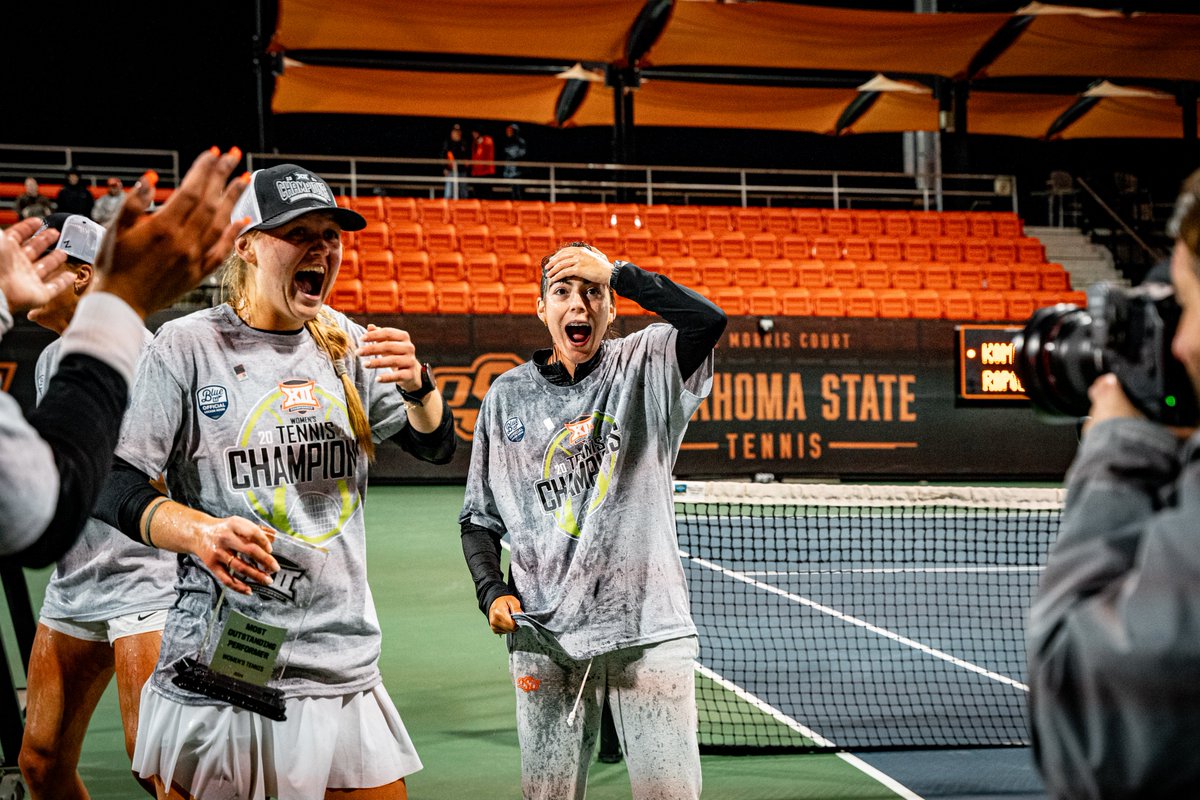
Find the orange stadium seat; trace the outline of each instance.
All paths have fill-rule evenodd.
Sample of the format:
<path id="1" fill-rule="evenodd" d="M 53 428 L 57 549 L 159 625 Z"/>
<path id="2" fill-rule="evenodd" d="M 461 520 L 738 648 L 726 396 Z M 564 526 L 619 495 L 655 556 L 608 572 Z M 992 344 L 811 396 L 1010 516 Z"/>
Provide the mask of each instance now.
<path id="1" fill-rule="evenodd" d="M 698 231 L 705 230 L 700 209 L 694 206 L 672 206 L 671 211 L 672 227 L 685 235 Z"/>
<path id="2" fill-rule="evenodd" d="M 359 253 L 358 257 L 360 277 L 366 282 L 389 281 L 396 279 L 396 274 L 393 254 L 389 249 L 379 251 L 365 251 Z"/>
<path id="3" fill-rule="evenodd" d="M 1040 283 L 1041 289 L 1048 291 L 1065 291 L 1070 290 L 1071 286 L 1070 277 L 1061 264 L 1054 263 L 1041 265 L 1040 274 Z"/>
<path id="4" fill-rule="evenodd" d="M 658 235 L 672 228 L 671 210 L 667 205 L 648 205 L 642 207 L 640 212 L 643 225 L 643 229 Z"/>
<path id="5" fill-rule="evenodd" d="M 944 232 L 942 217 L 938 212 L 928 211 L 917 211 L 911 213 L 913 231 L 912 236 L 932 239 L 943 236 Z"/>
<path id="6" fill-rule="evenodd" d="M 902 262 L 889 265 L 890 278 L 892 287 L 905 290 L 914 290 L 923 288 L 924 275 L 919 265 Z"/>
<path id="7" fill-rule="evenodd" d="M 435 299 L 438 313 L 445 314 L 465 314 L 470 312 L 472 295 L 471 285 L 465 281 L 453 281 L 442 283 L 435 283 Z"/>
<path id="8" fill-rule="evenodd" d="M 1008 311 L 1003 293 L 999 291 L 981 290 L 972 293 L 972 299 L 974 303 L 976 319 L 983 321 L 996 322 L 1008 320 Z"/>
<path id="9" fill-rule="evenodd" d="M 639 260 L 656 254 L 656 239 L 648 230 L 642 229 L 628 231 L 622 237 L 619 249 L 627 259 L 640 263 Z"/>
<path id="10" fill-rule="evenodd" d="M 957 238 L 945 237 L 940 237 L 932 241 L 933 253 L 933 259 L 938 262 L 953 263 L 963 261 L 963 250 L 961 240 Z"/>
<path id="11" fill-rule="evenodd" d="M 862 288 L 843 289 L 843 300 L 847 317 L 873 318 L 878 316 L 878 309 L 876 297 L 874 290 Z"/>
<path id="12" fill-rule="evenodd" d="M 913 235 L 914 226 L 912 216 L 907 212 L 899 211 L 881 212 L 884 228 L 884 235 L 901 239 Z"/>
<path id="13" fill-rule="evenodd" d="M 941 263 L 926 263 L 918 266 L 922 275 L 922 286 L 926 288 L 935 289 L 940 291 L 953 289 L 953 272 L 950 265 Z"/>
<path id="14" fill-rule="evenodd" d="M 991 264 L 983 265 L 984 282 L 988 290 L 1008 291 L 1014 289 L 1014 265 L 998 264 Z"/>
<path id="15" fill-rule="evenodd" d="M 449 223 L 450 218 L 447 200 L 440 198 L 421 198 L 416 200 L 418 220 L 424 225 Z"/>
<path id="16" fill-rule="evenodd" d="M 414 251 L 403 251 L 395 254 L 395 262 L 398 278 L 401 282 L 429 280 L 431 272 L 429 254 L 423 250 Z"/>
<path id="17" fill-rule="evenodd" d="M 391 224 L 402 222 L 411 222 L 418 221 L 418 213 L 416 201 L 413 197 L 388 197 L 383 199 L 387 221 Z"/>
<path id="18" fill-rule="evenodd" d="M 826 278 L 829 286 L 846 289 L 860 287 L 860 280 L 856 263 L 849 261 L 834 261 L 826 264 Z"/>
<path id="19" fill-rule="evenodd" d="M 407 314 L 413 313 L 426 314 L 434 313 L 436 309 L 436 301 L 434 283 L 430 281 L 414 281 L 401 284 L 400 291 L 400 309 Z"/>
<path id="20" fill-rule="evenodd" d="M 969 237 L 987 239 L 996 237 L 996 220 L 994 215 L 989 212 L 972 212 L 967 215 Z"/>
<path id="21" fill-rule="evenodd" d="M 812 305 L 812 313 L 816 316 L 825 316 L 838 317 L 845 316 L 846 310 L 842 290 L 837 288 L 811 289 Z"/>
<path id="22" fill-rule="evenodd" d="M 1060 293 L 1060 302 L 1073 304 L 1083 308 L 1087 308 L 1087 296 L 1085 291 L 1067 291 Z"/>
<path id="23" fill-rule="evenodd" d="M 641 215 L 640 207 L 636 204 L 630 203 L 608 205 L 608 217 L 606 222 L 610 227 L 614 227 L 623 234 L 642 229 L 644 225 Z"/>
<path id="24" fill-rule="evenodd" d="M 513 208 L 514 224 L 524 229 L 548 226 L 549 220 L 546 204 L 541 201 L 522 201 L 513 201 Z"/>
<path id="25" fill-rule="evenodd" d="M 449 216 L 449 222 L 458 227 L 483 224 L 483 214 L 481 201 L 477 199 L 452 199 L 447 201 Z"/>
<path id="26" fill-rule="evenodd" d="M 908 292 L 902 289 L 875 289 L 875 295 L 878 308 L 878 316 L 885 318 L 908 318 L 910 314 Z"/>
<path id="27" fill-rule="evenodd" d="M 745 233 L 749 237 L 764 230 L 763 209 L 756 207 L 742 207 L 732 210 L 733 226 L 735 230 Z"/>
<path id="28" fill-rule="evenodd" d="M 412 221 L 399 220 L 388 223 L 389 229 L 389 238 L 391 249 L 395 251 L 419 250 L 424 248 L 424 234 L 422 225 Z"/>
<path id="29" fill-rule="evenodd" d="M 888 263 L 893 263 L 900 262 L 904 260 L 902 240 L 904 239 L 891 235 L 879 237 L 874 238 L 874 256 L 876 260 L 882 261 Z"/>
<path id="30" fill-rule="evenodd" d="M 697 259 L 688 256 L 684 257 L 666 258 L 665 263 L 666 274 L 675 282 L 694 288 L 703 283 Z"/>
<path id="31" fill-rule="evenodd" d="M 1057 291 L 1040 291 L 1031 293 L 1033 297 L 1036 307 L 1039 308 L 1056 305 L 1061 302 L 1061 292 Z"/>
<path id="32" fill-rule="evenodd" d="M 557 245 L 557 234 L 553 229 L 547 226 L 524 228 L 525 250 L 537 260 L 553 251 Z"/>
<path id="33" fill-rule="evenodd" d="M 796 271 L 792 261 L 788 259 L 772 259 L 763 262 L 763 272 L 766 285 L 777 288 L 784 288 L 794 286 L 797 280 Z"/>
<path id="34" fill-rule="evenodd" d="M 768 208 L 763 211 L 764 231 L 779 236 L 794 232 L 794 221 L 791 209 L 783 208 Z"/>
<path id="35" fill-rule="evenodd" d="M 858 273 L 860 285 L 864 287 L 879 290 L 891 287 L 891 268 L 885 263 L 874 261 L 858 262 Z"/>
<path id="36" fill-rule="evenodd" d="M 843 237 L 855 234 L 854 216 L 852 212 L 845 210 L 827 210 L 823 212 L 825 233 L 831 236 Z"/>
<path id="37" fill-rule="evenodd" d="M 779 255 L 784 258 L 796 260 L 802 260 L 811 258 L 811 244 L 805 235 L 793 233 L 787 233 L 779 237 Z"/>
<path id="38" fill-rule="evenodd" d="M 828 283 L 828 275 L 826 265 L 823 261 L 810 259 L 799 261 L 793 261 L 796 272 L 796 286 L 812 289 L 825 288 Z"/>
<path id="39" fill-rule="evenodd" d="M 771 287 L 756 286 L 744 290 L 745 306 L 745 313 L 758 316 L 774 315 L 779 313 L 780 305 L 775 288 Z"/>
<path id="40" fill-rule="evenodd" d="M 943 315 L 941 295 L 939 291 L 930 289 L 907 290 L 910 313 L 913 318 L 930 319 L 940 319 Z"/>
<path id="41" fill-rule="evenodd" d="M 572 202 L 555 202 L 547 205 L 548 225 L 553 228 L 573 228 L 580 224 L 576 204 Z"/>
<path id="42" fill-rule="evenodd" d="M 1016 213 L 1010 212 L 994 212 L 993 217 L 995 224 L 996 236 L 1003 238 L 1017 238 L 1023 236 L 1023 223 Z"/>
<path id="43" fill-rule="evenodd" d="M 480 253 L 465 257 L 465 272 L 466 280 L 471 283 L 491 283 L 499 280 L 499 264 L 498 257 L 493 253 Z"/>
<path id="44" fill-rule="evenodd" d="M 364 291 L 363 310 L 369 314 L 397 314 L 401 307 L 398 283 L 392 279 L 386 281 L 367 281 L 363 283 Z"/>
<path id="45" fill-rule="evenodd" d="M 338 280 L 347 279 L 352 279 L 360 277 L 360 270 L 357 250 L 351 250 L 343 249 L 342 260 L 339 269 L 338 276 Z"/>
<path id="46" fill-rule="evenodd" d="M 458 252 L 445 252 L 434 254 L 431 259 L 431 278 L 434 283 L 449 283 L 463 280 L 465 275 L 465 263 L 463 255 Z"/>
<path id="47" fill-rule="evenodd" d="M 483 224 L 493 227 L 514 224 L 515 216 L 512 200 L 488 200 L 483 202 Z"/>
<path id="48" fill-rule="evenodd" d="M 1004 293 L 1007 315 L 1007 319 L 1011 321 L 1023 321 L 1028 319 L 1038 307 L 1033 296 L 1029 291 L 1010 291 Z"/>
<path id="49" fill-rule="evenodd" d="M 834 236 L 815 236 L 810 239 L 811 251 L 811 258 L 826 261 L 833 261 L 840 260 L 843 256 L 841 240 Z"/>
<path id="50" fill-rule="evenodd" d="M 955 289 L 979 290 L 985 288 L 985 271 L 981 265 L 968 263 L 951 264 L 952 284 Z M 996 288 L 990 286 L 986 288 Z"/>
<path id="51" fill-rule="evenodd" d="M 855 212 L 855 232 L 859 235 L 870 237 L 875 237 L 883 235 L 885 231 L 882 216 L 879 212 L 870 210 L 860 210 Z"/>
<path id="52" fill-rule="evenodd" d="M 500 257 L 499 262 L 500 280 L 507 285 L 523 283 L 536 283 L 539 277 L 532 257 L 526 253 L 518 253 Z"/>
<path id="53" fill-rule="evenodd" d="M 370 222 L 361 230 L 356 232 L 355 241 L 359 250 L 387 250 L 391 249 L 389 229 L 387 223 L 380 221 Z"/>
<path id="54" fill-rule="evenodd" d="M 738 316 L 746 314 L 745 296 L 742 288 L 730 286 L 712 288 L 712 301 L 730 316 Z"/>
<path id="55" fill-rule="evenodd" d="M 789 316 L 810 316 L 812 312 L 812 302 L 810 290 L 802 287 L 789 287 L 776 290 L 781 314 Z"/>
<path id="56" fill-rule="evenodd" d="M 426 249 L 431 253 L 454 251 L 458 249 L 457 231 L 454 225 L 446 223 L 424 223 L 424 228 Z"/>
<path id="57" fill-rule="evenodd" d="M 1017 261 L 1021 263 L 1038 264 L 1045 262 L 1045 253 L 1044 248 L 1041 242 L 1035 238 L 1029 237 L 1023 237 L 1014 240 L 1017 248 Z"/>
<path id="58" fill-rule="evenodd" d="M 974 299 L 972 292 L 965 290 L 941 290 L 940 295 L 942 304 L 943 318 L 957 320 L 972 320 L 976 319 Z"/>
<path id="59" fill-rule="evenodd" d="M 720 256 L 726 258 L 745 258 L 750 256 L 749 243 L 745 234 L 738 231 L 730 231 L 717 234 L 717 251 Z"/>
<path id="60" fill-rule="evenodd" d="M 768 232 L 760 232 L 750 235 L 749 244 L 749 256 L 761 259 L 773 259 L 779 256 L 779 245 L 776 234 Z"/>
<path id="61" fill-rule="evenodd" d="M 525 252 L 526 242 L 523 228 L 513 225 L 499 225 L 491 227 L 491 250 L 500 256 L 510 255 Z"/>
<path id="62" fill-rule="evenodd" d="M 654 272 L 658 274 L 664 274 L 665 263 L 663 258 L 656 256 L 645 256 L 636 262 L 638 266 L 647 271 Z"/>
<path id="63" fill-rule="evenodd" d="M 740 286 L 745 289 L 763 286 L 765 282 L 765 275 L 761 261 L 756 258 L 739 258 L 729 260 L 729 266 L 731 273 L 731 281 L 732 285 Z"/>
<path id="64" fill-rule="evenodd" d="M 967 238 L 962 241 L 962 260 L 973 263 L 983 263 L 989 260 L 988 240 L 983 238 Z"/>
<path id="65" fill-rule="evenodd" d="M 733 275 L 728 259 L 718 257 L 716 258 L 701 258 L 697 259 L 702 284 L 714 289 L 733 285 Z"/>
<path id="66" fill-rule="evenodd" d="M 993 239 L 988 242 L 989 261 L 997 263 L 1014 263 L 1017 259 L 1017 252 L 1015 241 L 1011 239 Z"/>
<path id="67" fill-rule="evenodd" d="M 610 211 L 606 203 L 577 203 L 579 224 L 593 234 L 603 229 L 612 228 Z"/>
<path id="68" fill-rule="evenodd" d="M 533 283 L 520 283 L 518 284 L 506 284 L 505 289 L 508 302 L 508 313 L 518 315 L 536 315 L 537 301 L 540 296 L 540 286 Z"/>
<path id="69" fill-rule="evenodd" d="M 646 315 L 648 313 L 636 302 L 631 299 L 618 295 L 616 297 L 616 312 L 619 317 L 626 317 Z"/>
<path id="70" fill-rule="evenodd" d="M 733 230 L 733 220 L 731 210 L 726 207 L 716 206 L 718 207 L 706 207 L 702 215 L 705 228 L 716 236 L 720 236 L 723 233 Z"/>
<path id="71" fill-rule="evenodd" d="M 497 314 L 506 313 L 508 309 L 506 292 L 504 284 L 499 282 L 487 282 L 489 283 L 472 284 L 471 290 L 470 307 L 471 313 L 480 314 Z"/>
<path id="72" fill-rule="evenodd" d="M 359 213 L 368 223 L 385 222 L 387 218 L 382 196 L 356 196 L 349 199 L 349 208 Z"/>
<path id="73" fill-rule="evenodd" d="M 659 231 L 651 231 L 656 241 L 656 253 L 665 258 L 683 257 L 688 255 L 685 235 L 678 230 L 671 229 Z"/>
<path id="74" fill-rule="evenodd" d="M 903 256 L 905 261 L 924 262 L 933 261 L 933 250 L 931 240 L 925 237 L 917 236 L 913 236 L 906 239 L 902 240 Z M 880 257 L 880 260 L 887 260 L 887 259 Z"/>
<path id="75" fill-rule="evenodd" d="M 698 258 L 708 258 L 717 256 L 716 240 L 714 234 L 709 231 L 696 231 L 686 235 L 687 247 L 688 253 L 691 257 Z"/>
<path id="76" fill-rule="evenodd" d="M 336 309 L 348 314 L 362 313 L 364 309 L 364 290 L 362 282 L 356 279 L 344 281 L 340 280 L 335 283 L 329 298 L 329 304 Z"/>
<path id="77" fill-rule="evenodd" d="M 1040 275 L 1043 265 L 1039 264 L 1018 264 L 1009 265 L 1012 275 L 1012 289 L 1020 291 L 1037 291 L 1041 289 Z"/>
<path id="78" fill-rule="evenodd" d="M 489 227 L 483 224 L 456 225 L 457 230 L 459 249 L 464 255 L 475 255 L 491 251 L 492 246 L 491 233 Z"/>
<path id="79" fill-rule="evenodd" d="M 961 239 L 971 235 L 967 214 L 964 212 L 944 212 L 942 215 L 942 227 L 944 236 Z"/>
<path id="80" fill-rule="evenodd" d="M 616 257 L 621 245 L 622 236 L 618 229 L 610 227 L 595 229 L 588 229 L 589 236 L 585 239 L 594 247 L 607 255 L 610 259 Z"/>
<path id="81" fill-rule="evenodd" d="M 797 233 L 807 237 L 817 236 L 825 233 L 824 220 L 820 210 L 816 209 L 798 208 L 793 210 L 793 230 Z"/>
<path id="82" fill-rule="evenodd" d="M 853 235 L 843 237 L 842 241 L 843 253 L 844 258 L 855 261 L 870 261 L 873 257 L 873 252 L 870 238 L 865 236 Z"/>
<path id="83" fill-rule="evenodd" d="M 578 241 L 589 242 L 591 238 L 588 231 L 581 227 L 555 228 L 556 242 L 544 255 L 548 255 L 552 252 L 569 243 Z"/>

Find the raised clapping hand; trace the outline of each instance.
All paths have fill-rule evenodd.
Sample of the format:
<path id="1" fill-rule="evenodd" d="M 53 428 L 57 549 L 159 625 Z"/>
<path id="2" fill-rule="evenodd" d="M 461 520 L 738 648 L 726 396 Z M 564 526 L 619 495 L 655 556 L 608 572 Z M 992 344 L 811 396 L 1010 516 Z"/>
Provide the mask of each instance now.
<path id="1" fill-rule="evenodd" d="M 395 383 L 407 391 L 414 391 L 421 386 L 421 363 L 417 358 L 414 344 L 406 331 L 388 327 L 380 327 L 369 323 L 361 345 L 356 352 L 367 369 L 380 370 L 379 381 L 386 383 Z"/>
<path id="2" fill-rule="evenodd" d="M 157 175 L 147 172 L 126 197 L 120 212 L 111 224 L 97 259 L 95 289 L 117 295 L 143 317 L 170 304 L 181 295 L 194 287 L 224 260 L 244 220 L 229 221 L 232 207 L 248 182 L 248 174 L 227 183 L 228 177 L 243 156 L 237 147 L 222 155 L 215 146 L 197 158 L 169 199 L 152 216 L 145 213 L 152 201 Z"/>
<path id="3" fill-rule="evenodd" d="M 0 289 L 12 311 L 23 311 L 44 305 L 73 284 L 74 274 L 64 268 L 68 255 L 62 250 L 48 250 L 58 240 L 59 232 L 52 228 L 35 235 L 43 221 L 37 217 L 26 219 L 9 227 L 0 237 Z"/>
<path id="4" fill-rule="evenodd" d="M 492 631 L 498 635 L 516 632 L 517 625 L 511 615 L 523 611 L 519 598 L 512 595 L 504 595 L 497 598 L 489 608 L 488 619 Z"/>
<path id="5" fill-rule="evenodd" d="M 613 266 L 604 254 L 592 249 L 577 246 L 565 248 L 554 254 L 547 264 L 545 272 L 548 284 L 569 278 L 579 278 L 606 286 L 610 284 Z"/>

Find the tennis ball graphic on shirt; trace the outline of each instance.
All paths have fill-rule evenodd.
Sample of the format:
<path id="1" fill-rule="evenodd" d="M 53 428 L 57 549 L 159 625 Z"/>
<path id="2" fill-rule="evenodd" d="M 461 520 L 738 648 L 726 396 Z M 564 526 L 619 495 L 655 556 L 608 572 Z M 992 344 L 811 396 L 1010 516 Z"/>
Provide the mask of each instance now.
<path id="1" fill-rule="evenodd" d="M 621 438 L 618 421 L 607 413 L 597 410 L 565 423 L 550 441 L 543 459 L 542 479 L 535 484 L 535 490 L 545 512 L 552 514 L 560 531 L 574 538 L 580 538 L 588 514 L 600 507 L 609 496 L 614 467 L 620 450 Z"/>

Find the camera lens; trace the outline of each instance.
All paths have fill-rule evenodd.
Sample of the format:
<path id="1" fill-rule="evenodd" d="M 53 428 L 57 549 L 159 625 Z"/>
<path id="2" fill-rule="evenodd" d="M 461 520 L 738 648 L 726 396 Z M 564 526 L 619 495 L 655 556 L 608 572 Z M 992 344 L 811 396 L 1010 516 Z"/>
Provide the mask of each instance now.
<path id="1" fill-rule="evenodd" d="M 1094 380 L 1106 370 L 1102 353 L 1094 345 L 1091 330 L 1092 319 L 1088 311 L 1072 304 L 1060 304 L 1037 310 L 1013 341 L 1014 347 L 1014 367 L 1030 400 L 1038 409 L 1053 416 L 1082 417 L 1089 412 L 1088 390 Z"/>

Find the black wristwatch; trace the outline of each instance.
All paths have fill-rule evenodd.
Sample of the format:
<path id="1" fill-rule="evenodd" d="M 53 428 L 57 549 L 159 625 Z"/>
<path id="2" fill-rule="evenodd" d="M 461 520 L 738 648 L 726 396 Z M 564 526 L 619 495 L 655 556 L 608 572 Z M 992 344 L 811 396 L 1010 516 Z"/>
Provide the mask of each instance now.
<path id="1" fill-rule="evenodd" d="M 432 377 L 431 368 L 428 363 L 423 363 L 421 370 L 421 384 L 419 388 L 411 392 L 405 390 L 401 388 L 400 393 L 405 403 L 409 405 L 423 405 L 424 398 L 435 389 L 435 384 Z"/>

